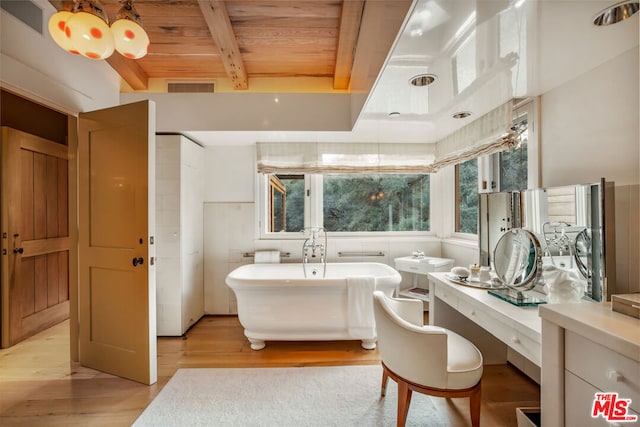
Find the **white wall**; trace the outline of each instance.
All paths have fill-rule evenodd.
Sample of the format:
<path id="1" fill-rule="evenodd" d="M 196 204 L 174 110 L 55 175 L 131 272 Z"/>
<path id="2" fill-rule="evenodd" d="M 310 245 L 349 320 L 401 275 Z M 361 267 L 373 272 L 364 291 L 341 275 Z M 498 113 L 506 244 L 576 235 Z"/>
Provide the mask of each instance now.
<path id="1" fill-rule="evenodd" d="M 204 203 L 204 262 L 205 266 L 204 275 L 205 280 L 204 293 L 205 314 L 237 314 L 234 293 L 225 285 L 225 279 L 228 273 L 243 264 L 252 262 L 252 258 L 243 258 L 242 253 L 254 251 L 254 203 L 232 202 L 209 203 Z"/>
<path id="2" fill-rule="evenodd" d="M 104 61 L 96 61 L 68 53 L 57 46 L 48 33 L 47 24 L 50 17 L 56 10 L 47 0 L 33 0 L 43 11 L 43 35 L 37 32 L 4 10 L 0 8 L 0 82 L 2 87 L 59 111 L 74 115 L 81 112 L 119 105 L 120 76 Z"/>
<path id="3" fill-rule="evenodd" d="M 209 146 L 204 151 L 206 168 L 205 173 L 205 202 L 245 202 L 254 203 L 254 186 L 256 169 L 255 152 L 255 145 L 240 145 L 238 146 Z"/>
<path id="4" fill-rule="evenodd" d="M 122 93 L 120 98 L 123 104 L 148 99 L 155 101 L 157 106 L 158 132 L 228 131 L 351 131 L 350 116 L 351 107 L 349 94 L 321 93 L 302 94 L 282 93 L 195 93 Z"/>
<path id="5" fill-rule="evenodd" d="M 638 279 L 640 272 L 640 185 L 616 186 L 615 196 L 616 204 L 615 208 L 616 240 L 616 278 L 615 291 L 620 294 L 640 292 L 640 282 Z"/>
<path id="6" fill-rule="evenodd" d="M 541 149 L 542 187 L 550 187 L 599 181 L 602 176 L 618 185 L 640 184 L 639 93 L 638 46 L 571 81 L 542 95 L 541 100 Z"/>

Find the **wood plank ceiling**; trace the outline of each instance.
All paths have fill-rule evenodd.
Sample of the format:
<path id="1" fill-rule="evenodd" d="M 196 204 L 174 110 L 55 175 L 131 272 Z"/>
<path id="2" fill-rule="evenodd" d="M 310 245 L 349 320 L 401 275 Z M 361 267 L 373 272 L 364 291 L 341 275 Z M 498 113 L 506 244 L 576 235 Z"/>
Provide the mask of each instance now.
<path id="1" fill-rule="evenodd" d="M 236 90 L 248 89 L 252 77 L 333 77 L 334 89 L 349 89 L 357 41 L 363 15 L 365 0 L 136 0 L 134 4 L 141 17 L 151 42 L 148 55 L 138 60 L 127 59 L 116 53 L 107 60 L 110 64 L 134 90 L 147 90 L 149 77 L 179 80 L 229 78 Z M 112 23 L 121 5 L 118 0 L 100 0 Z M 72 9 L 72 1 L 49 0 L 58 9 Z"/>

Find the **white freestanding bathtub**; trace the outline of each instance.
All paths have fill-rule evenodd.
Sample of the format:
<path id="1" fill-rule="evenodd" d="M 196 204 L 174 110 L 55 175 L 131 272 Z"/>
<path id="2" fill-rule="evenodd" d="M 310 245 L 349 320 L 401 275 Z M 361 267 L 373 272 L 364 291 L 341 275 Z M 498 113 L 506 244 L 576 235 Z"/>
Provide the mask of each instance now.
<path id="1" fill-rule="evenodd" d="M 322 279 L 323 264 L 306 264 L 308 278 L 304 277 L 303 264 L 248 264 L 235 269 L 226 278 L 226 282 L 236 295 L 239 320 L 253 350 L 259 350 L 265 347 L 265 341 L 361 340 L 363 349 L 374 349 L 376 345 L 375 329 L 364 328 L 364 332 L 354 333 L 354 307 L 349 307 L 349 301 L 354 301 L 353 285 L 364 276 L 368 281 L 364 288 L 369 289 L 373 286 L 391 296 L 399 287 L 401 276 L 396 270 L 383 263 L 327 263 L 326 274 Z M 372 311 L 373 296 L 362 295 L 356 304 L 358 313 Z"/>

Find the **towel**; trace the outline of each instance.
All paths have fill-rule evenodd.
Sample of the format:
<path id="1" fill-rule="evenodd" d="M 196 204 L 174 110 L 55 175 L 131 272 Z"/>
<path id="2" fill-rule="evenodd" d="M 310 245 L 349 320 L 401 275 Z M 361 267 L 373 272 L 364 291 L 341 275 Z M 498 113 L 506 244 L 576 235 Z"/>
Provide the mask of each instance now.
<path id="1" fill-rule="evenodd" d="M 563 303 L 580 302 L 584 294 L 587 287 L 587 281 L 582 279 L 578 272 L 574 270 L 557 267 L 552 265 L 548 265 L 543 268 L 542 276 L 545 282 L 544 288 L 548 298 L 548 303 Z"/>
<path id="2" fill-rule="evenodd" d="M 351 337 L 358 339 L 372 339 L 376 337 L 375 322 L 373 311 L 373 293 L 375 289 L 375 278 L 372 276 L 348 276 L 346 279 L 348 299 L 348 332 Z"/>
<path id="3" fill-rule="evenodd" d="M 264 250 L 262 251 L 255 251 L 254 256 L 254 264 L 267 263 L 280 263 L 280 251 L 276 250 Z"/>

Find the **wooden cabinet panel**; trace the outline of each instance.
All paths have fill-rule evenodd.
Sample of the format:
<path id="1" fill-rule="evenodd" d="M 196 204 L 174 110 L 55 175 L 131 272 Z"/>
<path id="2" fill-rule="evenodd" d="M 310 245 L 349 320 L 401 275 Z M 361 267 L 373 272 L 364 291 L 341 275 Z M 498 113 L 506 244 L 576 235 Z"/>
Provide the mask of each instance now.
<path id="1" fill-rule="evenodd" d="M 34 220 L 34 239 L 43 239 L 47 237 L 46 228 L 46 155 L 39 153 L 34 153 L 33 179 L 34 199 L 34 212 L 33 216 Z"/>
<path id="2" fill-rule="evenodd" d="M 58 166 L 57 170 L 58 174 L 57 179 L 58 188 L 57 189 L 57 198 L 58 202 L 57 206 L 58 210 L 58 236 L 68 236 L 69 223 L 68 216 L 68 160 L 57 158 Z"/>
<path id="3" fill-rule="evenodd" d="M 46 255 L 47 269 L 47 308 L 58 304 L 59 300 L 59 293 L 58 286 L 59 288 L 58 263 L 58 253 L 51 253 Z"/>
<path id="4" fill-rule="evenodd" d="M 58 237 L 58 173 L 58 161 L 55 157 L 47 155 L 46 158 L 46 180 L 45 184 L 46 188 L 46 237 L 51 238 Z"/>
<path id="5" fill-rule="evenodd" d="M 34 268 L 34 295 L 35 311 L 38 312 L 47 308 L 48 304 L 47 273 L 47 259 L 46 255 L 43 255 L 35 257 Z"/>
<path id="6" fill-rule="evenodd" d="M 62 251 L 58 253 L 58 278 L 59 282 L 58 291 L 58 301 L 67 301 L 69 298 L 69 251 Z"/>
<path id="7" fill-rule="evenodd" d="M 34 237 L 34 153 L 30 151 L 21 150 L 21 183 L 22 223 L 19 231 L 24 240 L 32 240 Z"/>
<path id="8" fill-rule="evenodd" d="M 22 311 L 23 317 L 32 314 L 36 311 L 35 304 L 35 258 L 27 258 L 22 261 L 22 279 L 24 300 L 29 302 L 22 305 Z"/>

